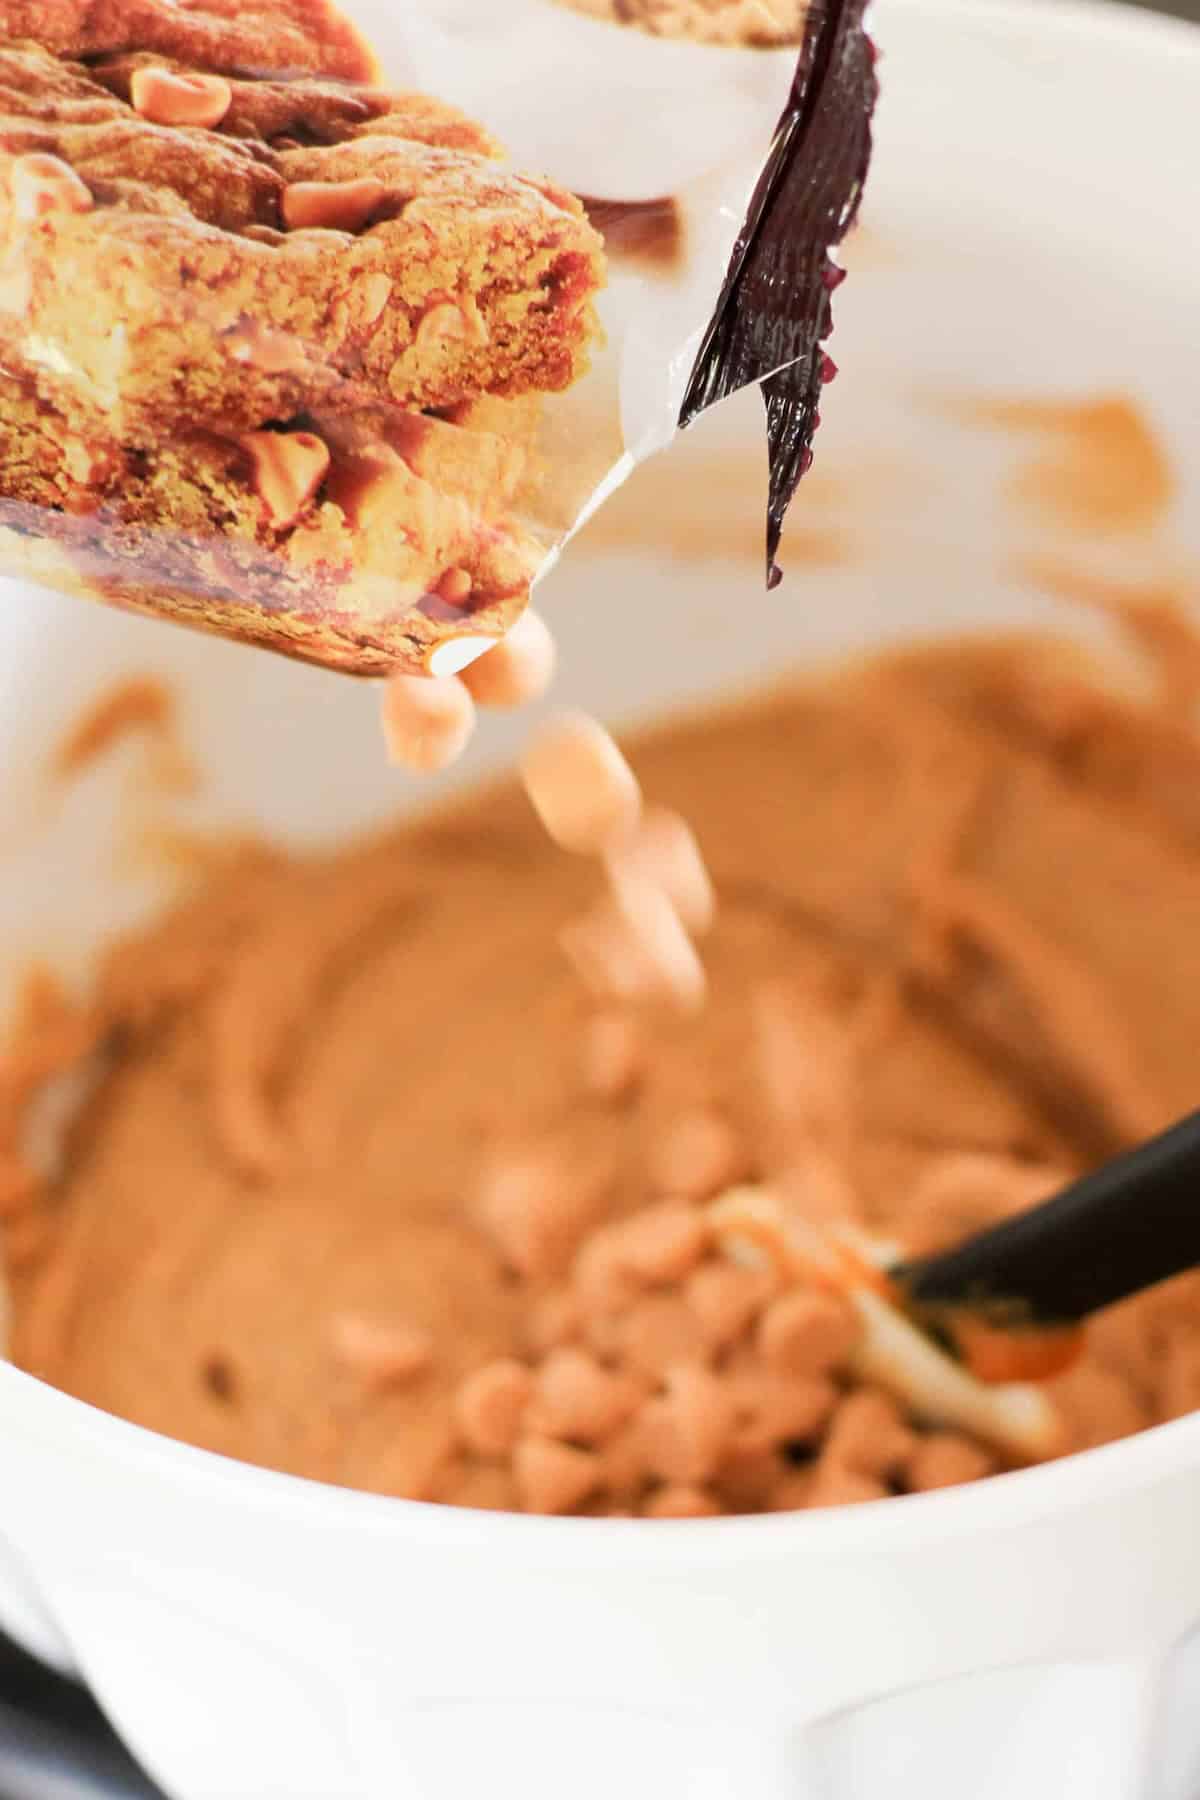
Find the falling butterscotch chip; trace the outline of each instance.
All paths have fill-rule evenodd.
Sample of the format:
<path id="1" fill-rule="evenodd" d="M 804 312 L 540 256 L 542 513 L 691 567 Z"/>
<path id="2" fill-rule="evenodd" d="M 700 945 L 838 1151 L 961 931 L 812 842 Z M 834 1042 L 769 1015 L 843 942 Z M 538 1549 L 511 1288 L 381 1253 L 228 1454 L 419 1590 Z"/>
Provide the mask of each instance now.
<path id="1" fill-rule="evenodd" d="M 648 999 L 661 998 L 683 1011 L 696 1011 L 704 1001 L 707 986 L 704 968 L 681 917 L 667 894 L 658 886 L 635 877 L 612 878 L 613 902 L 637 950 L 637 960 L 641 970 L 642 996 Z"/>
<path id="2" fill-rule="evenodd" d="M 615 879 L 632 878 L 662 890 L 689 931 L 699 935 L 707 931 L 713 922 L 715 902 L 711 879 L 692 829 L 680 815 L 666 808 L 647 808 L 628 838 L 608 855 L 609 868 Z"/>
<path id="3" fill-rule="evenodd" d="M 533 611 L 526 611 L 514 624 L 503 639 L 492 645 L 488 652 L 464 671 L 464 682 L 475 701 L 481 706 L 504 709 L 520 707 L 541 696 L 549 687 L 554 676 L 556 656 L 553 637 L 541 617 Z"/>
<path id="4" fill-rule="evenodd" d="M 551 838 L 564 849 L 584 855 L 601 855 L 630 832 L 640 813 L 641 797 L 637 779 L 612 737 L 597 721 L 580 712 L 563 712 L 542 728 L 527 745 L 520 764 L 526 794 Z"/>
<path id="5" fill-rule="evenodd" d="M 559 934 L 559 946 L 589 991 L 599 999 L 633 1003 L 648 997 L 655 985 L 655 972 L 648 960 L 640 934 L 628 918 L 608 900 L 563 927 Z"/>
<path id="6" fill-rule="evenodd" d="M 396 674 L 384 686 L 382 716 L 385 740 L 390 758 L 395 763 L 421 773 L 434 773 L 453 763 L 469 741 L 475 722 L 474 704 L 462 684 L 453 678 L 442 679 Z"/>
<path id="7" fill-rule="evenodd" d="M 572 1511 L 591 1497 L 603 1483 L 604 1464 L 597 1454 L 541 1437 L 529 1436 L 521 1439 L 514 1452 L 513 1469 L 518 1497 L 525 1512 L 543 1515 L 564 1514 Z"/>

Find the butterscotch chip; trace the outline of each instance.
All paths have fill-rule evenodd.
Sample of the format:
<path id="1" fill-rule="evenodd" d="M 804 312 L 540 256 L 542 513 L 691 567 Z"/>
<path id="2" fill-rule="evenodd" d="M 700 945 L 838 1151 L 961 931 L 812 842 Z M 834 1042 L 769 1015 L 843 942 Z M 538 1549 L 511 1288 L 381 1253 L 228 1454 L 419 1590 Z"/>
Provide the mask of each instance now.
<path id="1" fill-rule="evenodd" d="M 434 1345 L 427 1331 L 399 1322 L 374 1319 L 357 1314 L 342 1314 L 331 1322 L 331 1344 L 337 1358 L 367 1389 L 378 1390 L 406 1384 L 427 1372 L 433 1361 Z"/>
<path id="2" fill-rule="evenodd" d="M 521 759 L 521 773 L 527 796 L 553 841 L 563 848 L 580 854 L 599 855 L 631 829 L 642 805 L 637 779 L 611 736 L 597 721 L 580 712 L 564 712 L 545 726 L 528 743 Z"/>
<path id="3" fill-rule="evenodd" d="M 470 573 L 466 569 L 456 568 L 448 571 L 440 580 L 437 587 L 438 595 L 452 605 L 462 605 L 470 595 L 473 583 Z"/>
<path id="4" fill-rule="evenodd" d="M 513 1469 L 517 1493 L 524 1511 L 546 1515 L 570 1513 L 592 1496 L 602 1485 L 604 1466 L 600 1457 L 593 1452 L 569 1446 L 547 1438 L 529 1436 L 521 1439 L 514 1452 Z"/>
<path id="5" fill-rule="evenodd" d="M 387 189 L 383 182 L 370 176 L 334 182 L 308 181 L 293 182 L 283 189 L 280 199 L 280 211 L 285 224 L 291 230 L 314 228 L 356 233 L 364 227 L 386 197 Z"/>
<path id="6" fill-rule="evenodd" d="M 1084 1360 L 1058 1377 L 1054 1385 L 1055 1408 L 1065 1420 L 1075 1443 L 1085 1447 L 1095 1446 L 1143 1429 L 1149 1420 L 1133 1379 L 1124 1371 Z"/>
<path id="7" fill-rule="evenodd" d="M 209 74 L 179 74 L 163 68 L 143 67 L 134 71 L 130 83 L 130 94 L 133 107 L 142 117 L 155 123 L 174 126 L 213 127 L 220 123 L 229 111 L 233 96 L 229 82 L 221 76 Z"/>
<path id="8" fill-rule="evenodd" d="M 756 1365 L 730 1376 L 731 1386 L 737 1400 L 743 1439 L 747 1444 L 756 1442 L 769 1447 L 813 1443 L 826 1428 L 838 1405 L 838 1391 L 831 1382 L 821 1377 L 783 1377 Z"/>
<path id="9" fill-rule="evenodd" d="M 692 829 L 680 815 L 664 808 L 646 808 L 628 839 L 611 851 L 608 860 L 610 872 L 617 880 L 634 879 L 662 889 L 689 931 L 700 934 L 708 930 L 714 918 L 715 899 L 711 880 Z"/>
<path id="10" fill-rule="evenodd" d="M 920 1437 L 908 1461 L 905 1473 L 907 1484 L 914 1492 L 923 1492 L 962 1484 L 981 1479 L 995 1472 L 997 1465 L 994 1457 L 972 1440 L 959 1434 L 942 1432 Z"/>
<path id="11" fill-rule="evenodd" d="M 525 705 L 545 692 L 553 679 L 556 657 L 553 637 L 541 617 L 528 609 L 516 622 L 503 639 L 464 673 L 464 681 L 476 702 L 482 706 L 507 709 Z M 449 598 L 444 581 L 441 591 Z"/>
<path id="12" fill-rule="evenodd" d="M 684 1116 L 665 1134 L 654 1155 L 653 1172 L 658 1186 L 666 1192 L 698 1200 L 710 1198 L 737 1181 L 745 1166 L 745 1155 L 737 1135 L 727 1121 L 711 1111 L 697 1111 Z"/>
<path id="13" fill-rule="evenodd" d="M 383 688 L 382 721 L 387 752 L 393 762 L 420 773 L 436 772 L 456 760 L 471 737 L 475 722 L 474 703 L 458 681 L 400 674 L 392 677 Z"/>
<path id="14" fill-rule="evenodd" d="M 644 1517 L 662 1519 L 696 1519 L 720 1516 L 722 1509 L 712 1495 L 699 1486 L 675 1484 L 661 1488 L 646 1503 L 643 1509 Z"/>
<path id="15" fill-rule="evenodd" d="M 507 1265 L 525 1278 L 554 1277 L 566 1267 L 593 1199 L 591 1189 L 576 1168 L 566 1166 L 555 1144 L 534 1142 L 525 1147 L 515 1146 L 495 1153 L 482 1170 L 472 1209 L 477 1222 L 493 1242 Z"/>
<path id="16" fill-rule="evenodd" d="M 614 1320 L 607 1342 L 615 1345 L 630 1368 L 647 1377 L 663 1377 L 678 1364 L 706 1364 L 712 1354 L 699 1321 L 680 1295 L 672 1293 L 648 1295 L 629 1308 L 628 1312 Z"/>
<path id="17" fill-rule="evenodd" d="M 916 1436 L 904 1420 L 899 1408 L 889 1395 L 874 1389 L 862 1388 L 847 1396 L 839 1405 L 830 1427 L 825 1446 L 825 1455 L 832 1466 L 878 1480 L 898 1475 L 906 1467 L 916 1448 Z"/>
<path id="18" fill-rule="evenodd" d="M 268 432 L 245 434 L 240 441 L 252 460 L 254 488 L 262 500 L 272 524 L 282 529 L 291 526 L 306 509 L 324 480 L 331 463 L 329 448 L 316 434 L 308 431 Z"/>
<path id="19" fill-rule="evenodd" d="M 35 221 L 59 211 L 84 214 L 93 208 L 94 200 L 90 188 L 65 161 L 51 154 L 34 152 L 14 158 L 10 172 L 13 210 L 17 219 L 24 222 Z"/>
<path id="20" fill-rule="evenodd" d="M 745 1334 L 774 1291 L 775 1282 L 770 1269 L 743 1268 L 721 1257 L 708 1261 L 688 1277 L 685 1287 L 687 1301 L 699 1320 L 704 1333 L 714 1350 L 725 1350 Z"/>
<path id="21" fill-rule="evenodd" d="M 510 1452 L 519 1435 L 534 1385 L 532 1372 L 524 1365 L 512 1359 L 498 1359 L 475 1371 L 462 1382 L 455 1399 L 455 1418 L 464 1444 L 475 1454 L 485 1457 L 505 1456 Z"/>
<path id="22" fill-rule="evenodd" d="M 645 940 L 637 925 L 609 902 L 596 907 L 561 930 L 558 941 L 562 951 L 590 992 L 600 1000 L 629 1004 L 651 998 L 660 984 L 661 976 L 647 952 Z"/>
<path id="23" fill-rule="evenodd" d="M 700 1366 L 681 1366 L 668 1370 L 664 1397 L 649 1402 L 639 1415 L 644 1437 L 646 1458 L 652 1473 L 665 1482 L 692 1485 L 707 1482 L 720 1464 L 722 1454 L 734 1430 L 737 1413 L 737 1399 L 721 1378 Z"/>
<path id="24" fill-rule="evenodd" d="M 1070 1180 L 1069 1171 L 1044 1164 L 1030 1164 L 991 1152 L 949 1152 L 932 1161 L 914 1192 L 905 1225 L 905 1248 L 913 1255 L 931 1253 L 1045 1200 Z"/>
<path id="25" fill-rule="evenodd" d="M 649 1286 L 673 1285 L 682 1281 L 707 1252 L 711 1239 L 711 1226 L 704 1216 L 682 1202 L 669 1201 L 645 1209 L 614 1230 L 611 1241 L 614 1255 L 621 1266 Z"/>
<path id="26" fill-rule="evenodd" d="M 848 1358 L 861 1334 L 856 1316 L 847 1305 L 832 1295 L 798 1291 L 780 1296 L 765 1311 L 758 1327 L 758 1342 L 765 1362 L 780 1373 L 806 1376 L 827 1374 L 841 1366 Z"/>
<path id="27" fill-rule="evenodd" d="M 628 1377 L 609 1372 L 585 1349 L 565 1347 L 552 1351 L 536 1374 L 533 1400 L 528 1417 L 529 1428 L 538 1434 L 591 1446 L 599 1445 L 628 1420 L 643 1399 L 644 1388 Z"/>
<path id="28" fill-rule="evenodd" d="M 641 1284 L 622 1257 L 619 1227 L 610 1226 L 593 1233 L 580 1249 L 575 1259 L 572 1272 L 573 1286 L 586 1325 L 629 1308 L 641 1293 Z"/>
<path id="29" fill-rule="evenodd" d="M 705 971 L 682 919 L 670 897 L 658 886 L 634 876 L 619 875 L 610 870 L 613 900 L 634 945 L 642 971 L 641 988 L 647 997 L 662 996 L 683 1011 L 694 1011 L 702 1004 L 706 989 Z"/>

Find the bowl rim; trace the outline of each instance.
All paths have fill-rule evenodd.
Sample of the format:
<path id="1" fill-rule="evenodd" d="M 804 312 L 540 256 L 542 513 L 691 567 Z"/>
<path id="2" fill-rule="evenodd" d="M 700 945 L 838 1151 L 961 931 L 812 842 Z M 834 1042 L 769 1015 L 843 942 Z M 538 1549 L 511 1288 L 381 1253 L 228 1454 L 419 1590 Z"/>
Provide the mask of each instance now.
<path id="1" fill-rule="evenodd" d="M 634 1567 L 639 1565 L 705 1567 L 786 1555 L 906 1549 L 1014 1527 L 1091 1503 L 1117 1500 L 1200 1465 L 1200 1413 L 1156 1426 L 1116 1443 L 955 1489 L 827 1510 L 682 1521 L 551 1518 L 474 1510 L 365 1493 L 265 1469 L 177 1441 L 99 1410 L 0 1360 L 0 1412 L 29 1440 L 60 1454 L 64 1443 L 166 1484 L 182 1486 L 219 1504 L 289 1514 L 293 1519 L 466 1551 L 509 1544 L 529 1571 L 521 1547 L 528 1538 L 540 1562 L 552 1565 Z M 1182 59 L 1200 76 L 1200 29 L 1187 22 L 1110 0 L 978 0 L 966 11 L 959 0 L 891 0 L 891 17 L 903 31 L 906 18 L 976 36 L 1055 38 L 1072 49 L 1076 69 L 1085 57 L 1101 64 L 1139 54 L 1177 75 Z"/>

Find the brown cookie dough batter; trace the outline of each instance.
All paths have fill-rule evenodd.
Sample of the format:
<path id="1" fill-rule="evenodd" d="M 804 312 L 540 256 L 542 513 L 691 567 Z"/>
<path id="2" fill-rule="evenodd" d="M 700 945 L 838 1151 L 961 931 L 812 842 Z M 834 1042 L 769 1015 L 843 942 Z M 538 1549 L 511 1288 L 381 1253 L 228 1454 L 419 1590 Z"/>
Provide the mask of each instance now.
<path id="1" fill-rule="evenodd" d="M 647 795 L 693 822 L 718 885 L 719 919 L 705 946 L 712 996 L 696 1018 L 598 1013 L 558 951 L 557 933 L 593 896 L 594 870 L 550 847 L 517 792 L 495 789 L 388 838 L 327 858 L 244 851 L 188 905 L 110 955 L 84 1018 L 41 991 L 10 1060 L 1 1120 L 13 1153 L 1 1198 L 13 1291 L 15 1360 L 70 1392 L 157 1430 L 250 1461 L 372 1490 L 482 1505 L 681 1514 L 863 1499 L 988 1473 L 995 1461 L 970 1440 L 918 1430 L 878 1393 L 846 1390 L 840 1325 L 722 1263 L 696 1224 L 704 1201 L 736 1180 L 765 1180 L 810 1217 L 845 1216 L 923 1247 L 1016 1205 L 1196 1105 L 1200 990 L 1184 976 L 1200 937 L 1200 740 L 1175 715 L 1101 688 L 1070 651 L 1040 639 L 916 650 L 648 736 L 632 752 Z M 1088 1445 L 1188 1410 L 1200 1400 L 1200 1287 L 1191 1277 L 1116 1310 L 1091 1332 L 1086 1360 L 1054 1384 L 1069 1445 Z M 32 1182 L 14 1155 L 22 1112 L 49 1072 L 78 1064 L 92 1047 L 93 1088 L 53 1183 Z"/>

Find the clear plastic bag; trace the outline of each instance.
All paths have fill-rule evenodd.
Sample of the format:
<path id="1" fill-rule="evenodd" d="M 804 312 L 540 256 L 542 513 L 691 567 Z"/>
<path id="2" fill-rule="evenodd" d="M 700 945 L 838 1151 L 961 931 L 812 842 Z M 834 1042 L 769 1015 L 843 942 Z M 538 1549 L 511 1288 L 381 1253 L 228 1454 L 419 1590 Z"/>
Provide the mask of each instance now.
<path id="1" fill-rule="evenodd" d="M 848 3 L 803 16 L 800 0 L 507 0 L 357 0 L 347 21 L 321 0 L 0 0 L 0 570 L 355 673 L 454 672 L 503 636 L 575 529 L 681 422 L 734 387 L 808 360 L 786 419 L 766 387 L 773 448 L 790 443 L 782 507 L 805 461 L 824 364 L 813 359 L 829 314 L 825 254 L 848 221 L 845 168 L 805 226 L 799 260 L 766 243 L 788 284 L 774 321 L 762 285 L 749 312 L 741 302 L 806 124 L 839 44 L 862 63 L 861 9 Z M 795 290 L 808 284 L 820 311 L 789 331 Z M 867 107 L 850 159 L 865 167 Z"/>

